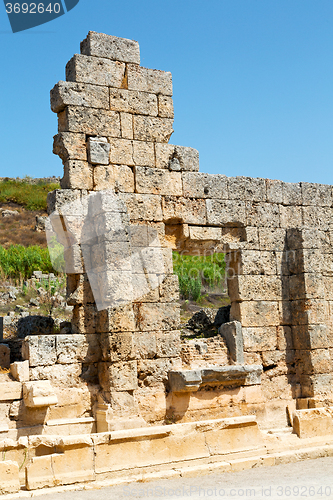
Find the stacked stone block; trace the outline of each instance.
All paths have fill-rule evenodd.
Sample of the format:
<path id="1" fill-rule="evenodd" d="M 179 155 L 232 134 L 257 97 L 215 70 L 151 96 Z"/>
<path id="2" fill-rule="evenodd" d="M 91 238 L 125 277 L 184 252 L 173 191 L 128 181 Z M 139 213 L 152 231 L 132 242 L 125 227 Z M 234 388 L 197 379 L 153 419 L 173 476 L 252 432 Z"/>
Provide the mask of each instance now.
<path id="1" fill-rule="evenodd" d="M 74 306 L 72 326 L 77 334 L 99 334 L 102 352 L 98 365 L 99 379 L 105 403 L 124 401 L 124 406 L 134 407 L 146 390 L 156 394 L 164 391 L 168 372 L 180 364 L 178 287 L 172 268 L 172 249 L 191 254 L 208 254 L 225 251 L 228 265 L 228 289 L 231 302 L 231 319 L 241 323 L 244 345 L 244 363 L 263 365 L 262 389 L 266 401 L 278 402 L 282 407 L 296 399 L 330 400 L 331 368 L 332 264 L 332 187 L 305 183 L 285 183 L 280 181 L 199 173 L 199 156 L 195 149 L 168 144 L 173 128 L 172 81 L 170 73 L 140 67 L 138 43 L 90 31 L 81 45 L 81 54 L 74 56 L 66 67 L 66 82 L 59 82 L 51 92 L 51 108 L 58 114 L 59 132 L 54 139 L 54 151 L 64 162 L 64 174 L 60 189 L 49 195 L 49 211 L 58 210 L 72 199 L 84 199 L 91 192 L 113 189 L 129 227 L 143 227 L 158 234 L 164 260 L 165 276 L 163 283 L 142 297 L 133 299 L 126 305 L 98 311 L 79 248 L 72 260 L 78 268 L 67 276 L 69 303 Z M 129 234 L 128 244 L 136 245 Z"/>

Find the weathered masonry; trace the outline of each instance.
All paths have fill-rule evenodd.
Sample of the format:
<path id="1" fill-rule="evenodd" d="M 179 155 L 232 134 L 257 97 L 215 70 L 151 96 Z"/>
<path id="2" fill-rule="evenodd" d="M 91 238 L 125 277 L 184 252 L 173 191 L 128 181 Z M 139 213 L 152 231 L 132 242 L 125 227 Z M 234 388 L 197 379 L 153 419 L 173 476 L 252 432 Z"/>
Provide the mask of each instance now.
<path id="1" fill-rule="evenodd" d="M 0 476 L 9 478 L 5 491 L 16 491 L 19 479 L 28 489 L 118 477 L 142 477 L 142 472 L 154 474 L 170 463 L 175 474 L 196 463 L 199 470 L 236 470 L 243 467 L 288 461 L 302 437 L 309 448 L 316 436 L 327 436 L 325 454 L 333 453 L 332 397 L 333 311 L 333 204 L 332 186 L 303 183 L 288 184 L 280 181 L 199 173 L 199 153 L 192 148 L 168 144 L 173 131 L 172 73 L 140 67 L 139 43 L 90 31 L 81 45 L 81 54 L 76 54 L 66 65 L 66 82 L 60 81 L 51 92 L 51 109 L 58 114 L 59 131 L 54 140 L 54 153 L 59 155 L 65 167 L 60 189 L 48 195 L 49 214 L 58 214 L 66 256 L 68 303 L 74 306 L 71 335 L 30 335 L 23 341 L 22 360 L 10 365 L 14 380 L 0 384 L 1 436 L 0 449 L 6 452 L 5 466 L 0 461 Z M 180 340 L 179 283 L 173 272 L 172 249 L 191 254 L 225 253 L 228 265 L 228 292 L 231 302 L 230 320 L 222 325 L 218 336 L 193 342 Z M 122 279 L 140 280 L 151 276 L 148 263 L 143 271 L 126 269 L 120 279 L 114 273 L 123 255 L 134 251 L 146 255 L 155 273 L 162 255 L 163 278 L 143 295 L 128 295 L 128 302 L 100 308 Z M 290 426 L 296 432 L 284 446 L 262 430 Z M 100 298 L 89 279 L 91 270 L 103 266 L 104 278 L 98 282 Z M 92 194 L 96 201 L 87 237 L 86 219 Z M 117 216 L 122 226 L 121 234 L 114 229 Z"/>

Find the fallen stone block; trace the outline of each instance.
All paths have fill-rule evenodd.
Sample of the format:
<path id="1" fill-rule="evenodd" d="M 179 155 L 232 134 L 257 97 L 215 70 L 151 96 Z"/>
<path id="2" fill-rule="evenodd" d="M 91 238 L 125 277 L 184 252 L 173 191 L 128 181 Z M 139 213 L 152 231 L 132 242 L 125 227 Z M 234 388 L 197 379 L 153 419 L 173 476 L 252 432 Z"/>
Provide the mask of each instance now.
<path id="1" fill-rule="evenodd" d="M 25 382 L 29 381 L 29 361 L 27 360 L 25 361 L 19 362 L 15 362 L 10 365 L 10 370 L 13 377 L 19 382 Z"/>
<path id="2" fill-rule="evenodd" d="M 294 413 L 293 422 L 293 428 L 295 433 L 301 438 L 308 438 L 333 434 L 333 407 L 326 408 L 317 408 L 296 410 Z"/>
<path id="3" fill-rule="evenodd" d="M 54 405 L 58 403 L 58 399 L 49 381 L 47 380 L 40 380 L 42 381 L 29 382 L 23 383 L 23 394 L 24 402 L 27 407 L 33 408 Z"/>
<path id="4" fill-rule="evenodd" d="M 227 344 L 228 350 L 231 358 L 235 363 L 240 364 L 244 363 L 244 349 L 243 340 L 242 327 L 241 323 L 237 321 L 231 322 L 222 324 L 218 331 L 225 340 Z"/>

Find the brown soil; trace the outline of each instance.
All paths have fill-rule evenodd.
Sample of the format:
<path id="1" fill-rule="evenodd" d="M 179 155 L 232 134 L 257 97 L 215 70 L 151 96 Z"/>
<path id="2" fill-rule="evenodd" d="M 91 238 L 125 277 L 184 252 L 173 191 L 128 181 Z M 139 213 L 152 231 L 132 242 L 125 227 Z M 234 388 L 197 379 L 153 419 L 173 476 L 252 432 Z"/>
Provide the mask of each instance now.
<path id="1" fill-rule="evenodd" d="M 1 209 L 17 210 L 19 214 L 15 216 L 7 217 L 2 217 L 0 214 L 0 246 L 7 248 L 11 245 L 21 244 L 26 247 L 32 245 L 37 245 L 44 248 L 47 246 L 46 237 L 44 232 L 36 232 L 34 229 L 36 222 L 36 216 L 46 216 L 48 213 L 41 211 L 30 211 L 17 204 L 9 202 L 11 203 L 4 203 L 0 204 Z"/>

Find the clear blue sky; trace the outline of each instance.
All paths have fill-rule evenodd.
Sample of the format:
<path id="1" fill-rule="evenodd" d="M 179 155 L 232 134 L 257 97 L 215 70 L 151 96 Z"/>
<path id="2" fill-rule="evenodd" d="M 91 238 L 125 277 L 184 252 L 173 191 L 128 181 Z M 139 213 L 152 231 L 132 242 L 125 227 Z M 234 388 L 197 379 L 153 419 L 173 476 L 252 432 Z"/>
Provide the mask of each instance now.
<path id="1" fill-rule="evenodd" d="M 170 143 L 194 147 L 200 151 L 200 170 L 204 172 L 274 178 L 292 182 L 303 181 L 333 184 L 333 4 L 332 0 L 123 0 L 80 0 L 79 4 L 67 14 L 51 22 L 24 32 L 12 34 L 4 6 L 0 5 L 1 74 L 0 83 L 1 108 L 0 141 L 1 149 L 0 176 L 38 176 L 62 175 L 62 161 L 52 153 L 52 138 L 57 132 L 57 116 L 50 111 L 49 91 L 57 81 L 65 79 L 64 65 L 79 49 L 79 43 L 90 30 L 138 40 L 141 50 L 141 62 L 143 66 L 171 71 L 173 75 L 175 115 L 174 132 Z"/>

